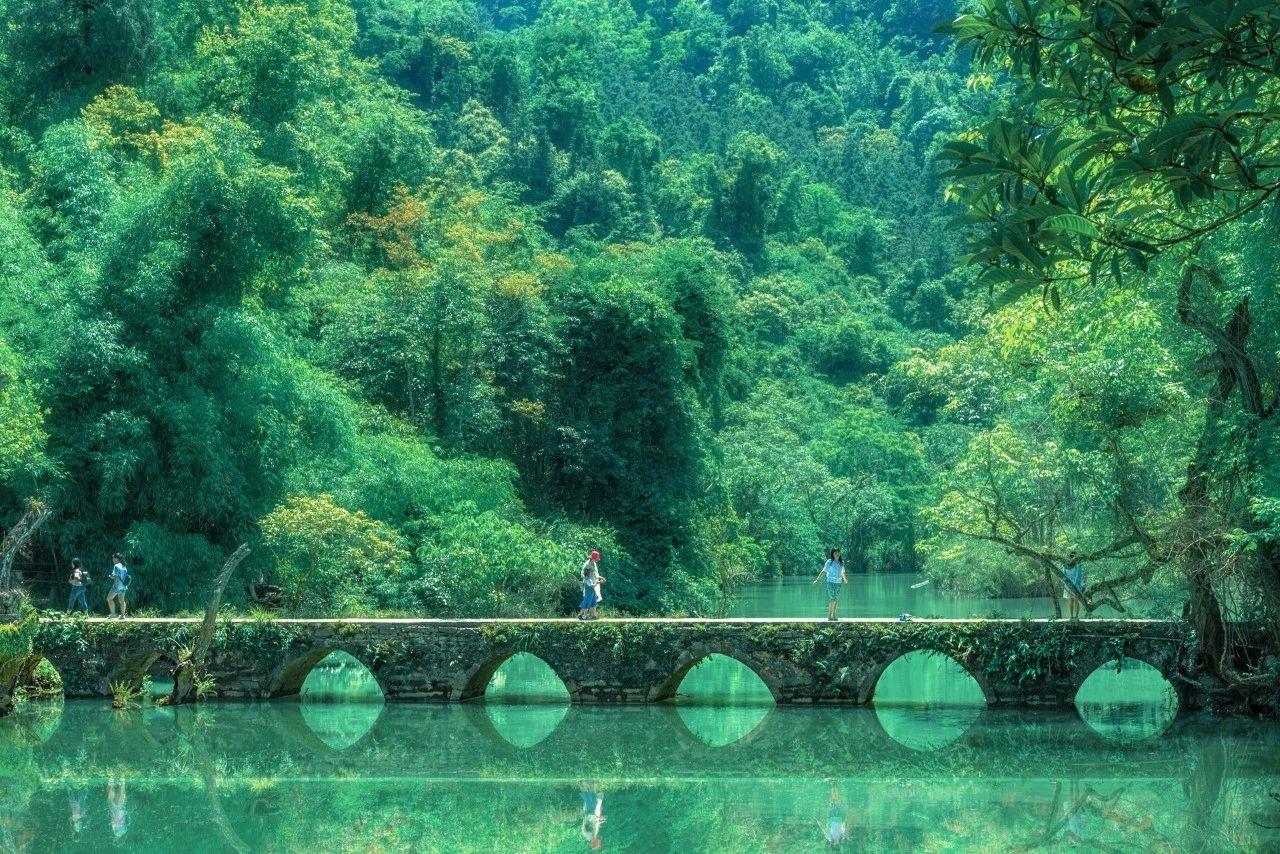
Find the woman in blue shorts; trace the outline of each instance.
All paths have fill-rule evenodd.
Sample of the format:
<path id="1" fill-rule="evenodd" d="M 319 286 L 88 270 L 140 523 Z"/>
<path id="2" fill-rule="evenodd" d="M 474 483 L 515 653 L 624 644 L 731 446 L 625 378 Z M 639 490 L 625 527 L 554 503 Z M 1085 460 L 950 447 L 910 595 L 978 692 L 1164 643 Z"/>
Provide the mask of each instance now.
<path id="1" fill-rule="evenodd" d="M 841 590 L 841 585 L 848 584 L 841 553 L 838 548 L 833 548 L 819 573 L 812 583 L 816 584 L 825 577 L 828 597 L 827 619 L 833 621 L 837 620 L 836 611 Z"/>

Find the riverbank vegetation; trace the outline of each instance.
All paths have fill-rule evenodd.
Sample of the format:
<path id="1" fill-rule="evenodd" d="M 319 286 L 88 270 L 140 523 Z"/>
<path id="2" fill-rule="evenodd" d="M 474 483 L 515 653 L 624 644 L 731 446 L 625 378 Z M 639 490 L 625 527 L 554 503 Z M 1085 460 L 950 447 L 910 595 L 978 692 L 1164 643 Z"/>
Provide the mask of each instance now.
<path id="1" fill-rule="evenodd" d="M 1275 621 L 1274 332 L 1277 18 L 1266 4 L 1219 1 L 1200 19 L 1169 3 L 980 3 L 943 35 L 931 26 L 962 11 L 945 0 L 470 2 L 422 4 L 393 0 L 111 0 L 78 6 L 6 0 L 0 58 L 0 367 L 0 479 L 12 518 L 37 494 L 58 512 L 30 557 L 57 567 L 75 553 L 99 568 L 117 547 L 130 557 L 136 605 L 166 610 L 193 607 L 227 552 L 249 540 L 252 571 L 282 585 L 294 611 L 520 615 L 563 610 L 588 547 L 604 552 L 610 605 L 639 612 L 710 613 L 747 579 L 812 571 L 827 547 L 841 545 L 853 571 L 922 570 L 951 588 L 1008 593 L 1053 591 L 1071 550 L 1084 556 L 1090 602 L 1142 595 L 1194 613 L 1216 662 L 1257 673 L 1263 660 L 1226 661 L 1225 624 L 1243 616 Z"/>

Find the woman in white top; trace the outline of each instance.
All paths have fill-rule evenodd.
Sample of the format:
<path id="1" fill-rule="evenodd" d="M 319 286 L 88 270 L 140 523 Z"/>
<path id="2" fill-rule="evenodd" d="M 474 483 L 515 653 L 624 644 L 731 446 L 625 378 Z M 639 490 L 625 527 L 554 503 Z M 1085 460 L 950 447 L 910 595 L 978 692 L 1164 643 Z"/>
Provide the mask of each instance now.
<path id="1" fill-rule="evenodd" d="M 831 621 L 837 620 L 836 613 L 842 585 L 848 583 L 841 552 L 838 548 L 833 548 L 822 568 L 811 584 L 816 584 L 825 577 L 828 596 L 827 619 Z"/>

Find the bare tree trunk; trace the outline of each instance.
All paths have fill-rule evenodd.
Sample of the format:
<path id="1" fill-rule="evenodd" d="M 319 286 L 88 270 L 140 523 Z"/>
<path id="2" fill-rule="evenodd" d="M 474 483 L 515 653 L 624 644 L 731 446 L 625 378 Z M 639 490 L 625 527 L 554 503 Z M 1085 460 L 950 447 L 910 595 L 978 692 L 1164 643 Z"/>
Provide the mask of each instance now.
<path id="1" fill-rule="evenodd" d="M 211 646 L 216 624 L 216 618 L 224 590 L 234 572 L 251 551 L 246 544 L 242 544 L 227 560 L 211 586 L 199 637 L 189 656 L 176 664 L 173 673 L 174 686 L 170 700 L 170 705 L 178 705 L 196 700 L 195 681 L 199 670 L 202 666 Z"/>
<path id="2" fill-rule="evenodd" d="M 0 563 L 0 591 L 9 592 L 12 588 L 12 564 L 17 553 L 25 543 L 44 523 L 52 515 L 52 511 L 44 502 L 32 501 L 27 510 L 19 520 L 6 534 L 0 546 L 3 551 L 3 557 Z"/>
<path id="3" fill-rule="evenodd" d="M 1206 514 L 1209 499 L 1209 468 L 1215 453 L 1214 442 L 1227 397 L 1234 386 L 1234 375 L 1225 366 L 1219 369 L 1214 396 L 1208 401 L 1203 428 L 1194 454 L 1189 464 L 1185 483 L 1180 493 L 1185 529 L 1183 536 L 1190 537 L 1190 544 L 1182 558 L 1189 587 L 1190 616 L 1197 633 L 1205 666 L 1213 676 L 1222 676 L 1221 666 L 1226 654 L 1226 633 L 1220 606 L 1212 587 L 1211 574 L 1214 558 L 1211 545 L 1205 540 Z"/>
<path id="4" fill-rule="evenodd" d="M 1058 594 L 1059 584 L 1055 581 L 1053 568 L 1047 563 L 1042 563 L 1043 572 L 1047 593 L 1053 605 L 1055 614 L 1055 619 L 1060 619 L 1062 615 L 1061 603 Z"/>

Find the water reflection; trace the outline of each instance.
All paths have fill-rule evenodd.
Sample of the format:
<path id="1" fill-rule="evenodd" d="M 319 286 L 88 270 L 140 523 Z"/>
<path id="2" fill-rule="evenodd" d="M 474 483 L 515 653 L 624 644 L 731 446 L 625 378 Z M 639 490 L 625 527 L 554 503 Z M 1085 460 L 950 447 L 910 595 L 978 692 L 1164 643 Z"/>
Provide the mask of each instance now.
<path id="1" fill-rule="evenodd" d="M 877 720 L 888 736 L 901 745 L 917 751 L 934 751 L 950 745 L 962 737 L 981 716 L 982 709 L 977 707 L 956 707 L 916 708 L 888 706 L 878 703 L 874 706 Z"/>
<path id="2" fill-rule="evenodd" d="M 547 663 L 533 654 L 521 652 L 511 656 L 497 670 L 491 678 L 484 695 L 484 714 L 496 734 L 507 743 L 517 748 L 530 748 L 540 743 L 553 733 L 568 713 L 570 696 L 563 682 Z"/>
<path id="3" fill-rule="evenodd" d="M 1096 669 L 1085 681 L 1078 690 L 1075 702 L 1081 717 L 1093 730 L 1108 740 L 1119 742 L 1138 741 L 1153 737 L 1164 731 L 1177 718 L 1178 698 L 1175 688 L 1155 668 L 1143 661 L 1126 657 L 1119 662 L 1113 660 Z"/>
<path id="4" fill-rule="evenodd" d="M 331 749 L 337 751 L 345 750 L 358 742 L 374 727 L 383 711 L 382 703 L 371 702 L 345 703 L 303 702 L 299 704 L 301 716 L 312 733 Z"/>
<path id="5" fill-rule="evenodd" d="M 524 705 L 501 703 L 485 703 L 484 712 L 496 733 L 508 743 L 517 748 L 530 748 L 542 742 L 552 734 L 565 718 L 569 710 L 569 704 L 554 705 L 549 703 Z"/>
<path id="6" fill-rule="evenodd" d="M 761 705 L 749 706 L 676 705 L 676 712 L 682 724 L 695 739 L 710 747 L 720 747 L 736 743 L 746 738 L 760 728 L 770 712 L 770 707 Z"/>
<path id="7" fill-rule="evenodd" d="M 342 751 L 354 745 L 370 731 L 382 713 L 384 699 L 381 689 L 372 673 L 358 660 L 345 652 L 335 651 L 315 665 L 301 687 L 299 707 L 301 716 L 312 733 L 333 751 Z"/>
<path id="8" fill-rule="evenodd" d="M 1103 743 L 1073 714 L 987 710 L 964 738 L 929 753 L 898 748 L 881 732 L 875 711 L 864 708 L 778 708 L 766 716 L 748 741 L 715 748 L 683 736 L 679 709 L 573 707 L 557 729 L 531 747 L 518 749 L 493 737 L 486 706 L 389 705 L 364 738 L 337 756 L 287 733 L 292 726 L 307 726 L 299 704 L 224 704 L 196 709 L 158 710 L 144 727 L 139 713 L 112 714 L 101 703 L 67 702 L 63 722 L 47 744 L 19 749 L 5 731 L 22 728 L 26 708 L 0 722 L 4 826 L 16 850 L 96 849 L 121 825 L 125 844 L 146 841 L 150 850 L 327 850 L 570 850 L 598 846 L 632 850 L 804 850 L 830 844 L 875 851 L 1053 849 L 1070 845 L 1107 850 L 1273 850 L 1280 832 L 1263 826 L 1277 816 L 1268 792 L 1280 789 L 1280 726 L 1270 722 L 1185 719 L 1141 746 Z M 173 833 L 194 815 L 205 816 L 199 841 Z M 349 713 L 360 704 L 330 706 Z"/>
<path id="9" fill-rule="evenodd" d="M 22 704 L 23 713 L 20 725 L 6 730 L 0 730 L 0 750 L 7 746 L 3 741 L 6 738 L 17 739 L 19 744 L 32 745 L 49 741 L 61 723 L 64 700 L 60 697 L 48 699 L 27 701 Z"/>
<path id="10" fill-rule="evenodd" d="M 685 676 L 679 685 L 676 700 L 677 716 L 690 734 L 708 746 L 719 747 L 738 742 L 758 728 L 775 704 L 771 691 L 756 673 L 740 661 L 726 655 L 712 654 L 700 660 Z"/>

